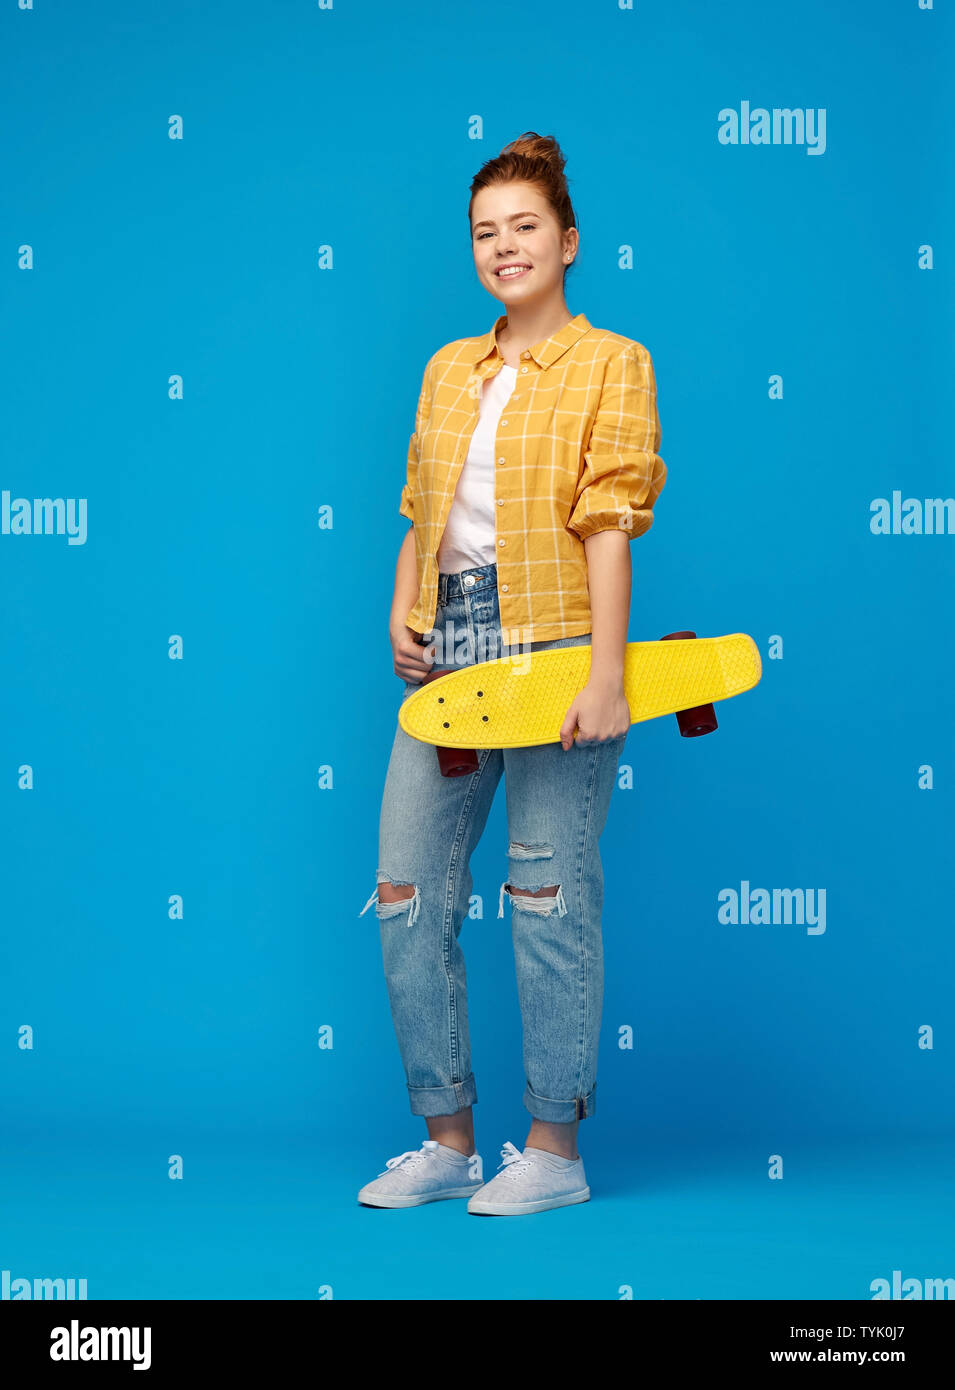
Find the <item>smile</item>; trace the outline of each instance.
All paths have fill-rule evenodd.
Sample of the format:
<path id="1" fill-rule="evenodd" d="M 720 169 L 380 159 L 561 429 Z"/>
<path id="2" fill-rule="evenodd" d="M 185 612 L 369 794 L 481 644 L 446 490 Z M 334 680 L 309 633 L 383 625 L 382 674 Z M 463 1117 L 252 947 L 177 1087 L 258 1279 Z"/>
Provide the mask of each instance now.
<path id="1" fill-rule="evenodd" d="M 496 270 L 495 274 L 497 278 L 507 279 L 520 278 L 530 272 L 531 267 L 524 265 L 513 266 L 509 265 Z"/>

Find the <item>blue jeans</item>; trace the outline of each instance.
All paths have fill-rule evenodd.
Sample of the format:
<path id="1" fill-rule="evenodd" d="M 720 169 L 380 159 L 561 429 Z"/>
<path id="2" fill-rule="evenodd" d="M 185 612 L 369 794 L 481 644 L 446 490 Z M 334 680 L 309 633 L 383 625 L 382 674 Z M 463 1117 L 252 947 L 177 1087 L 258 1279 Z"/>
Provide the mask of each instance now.
<path id="1" fill-rule="evenodd" d="M 482 834 L 501 774 L 505 776 L 508 832 L 507 877 L 501 885 L 497 916 L 504 916 L 504 897 L 510 898 L 515 967 L 523 1026 L 524 1106 L 535 1118 L 565 1123 L 595 1115 L 596 1067 L 603 998 L 602 902 L 603 875 L 599 846 L 626 734 L 606 741 L 577 742 L 565 751 L 559 742 L 526 748 L 478 751 L 478 771 L 451 779 L 441 775 L 435 748 L 411 737 L 397 726 L 381 804 L 377 881 L 414 886 L 414 895 L 397 902 L 377 902 L 377 889 L 361 912 L 376 902 L 387 987 L 413 1115 L 450 1115 L 478 1100 L 470 1056 L 465 963 L 459 939 L 473 885 L 468 861 Z M 434 669 L 454 669 L 524 650 L 502 646 L 495 563 L 439 576 L 438 607 L 429 643 L 439 636 Z M 591 634 L 531 643 L 531 651 L 591 643 Z M 533 897 L 508 892 L 557 886 L 556 895 Z M 403 699 L 421 686 L 406 680 Z"/>

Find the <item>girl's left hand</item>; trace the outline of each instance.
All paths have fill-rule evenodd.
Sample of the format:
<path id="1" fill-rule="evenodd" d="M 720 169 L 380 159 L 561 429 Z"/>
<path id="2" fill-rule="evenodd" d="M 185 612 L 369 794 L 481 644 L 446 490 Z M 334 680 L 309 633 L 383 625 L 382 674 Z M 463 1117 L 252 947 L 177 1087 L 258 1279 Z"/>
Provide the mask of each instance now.
<path id="1" fill-rule="evenodd" d="M 623 735 L 629 730 L 631 723 L 630 709 L 625 695 L 622 681 L 598 682 L 591 680 L 580 691 L 567 711 L 560 732 L 561 743 L 565 751 L 573 745 L 575 730 L 579 741 L 606 741 Z"/>

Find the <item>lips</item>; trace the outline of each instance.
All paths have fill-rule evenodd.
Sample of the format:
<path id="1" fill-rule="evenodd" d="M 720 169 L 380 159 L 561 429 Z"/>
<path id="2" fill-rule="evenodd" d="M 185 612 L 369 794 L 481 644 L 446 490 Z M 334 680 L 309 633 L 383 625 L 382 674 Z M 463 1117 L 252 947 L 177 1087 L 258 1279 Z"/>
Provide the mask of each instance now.
<path id="1" fill-rule="evenodd" d="M 530 271 L 531 267 L 525 263 L 509 263 L 495 271 L 496 278 L 506 280 L 520 278 Z M 506 274 L 502 274 L 501 271 L 506 271 Z"/>

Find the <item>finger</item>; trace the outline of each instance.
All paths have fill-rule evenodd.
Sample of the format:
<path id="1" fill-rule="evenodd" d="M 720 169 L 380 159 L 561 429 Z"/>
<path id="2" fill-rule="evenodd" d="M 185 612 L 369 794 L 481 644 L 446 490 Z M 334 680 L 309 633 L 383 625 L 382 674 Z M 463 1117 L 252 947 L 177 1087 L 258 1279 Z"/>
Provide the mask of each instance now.
<path id="1" fill-rule="evenodd" d="M 427 660 L 422 656 L 420 647 L 414 647 L 413 652 L 402 652 L 396 649 L 395 654 L 395 671 L 404 679 L 420 683 L 431 673 L 434 667 L 434 660 Z"/>
<path id="2" fill-rule="evenodd" d="M 396 674 L 407 680 L 413 681 L 421 684 L 430 672 L 430 668 L 424 668 L 414 665 L 395 662 L 395 668 Z"/>
<path id="3" fill-rule="evenodd" d="M 434 643 L 425 648 L 409 640 L 399 642 L 395 650 L 396 658 L 415 670 L 426 674 L 434 664 L 435 652 Z"/>
<path id="4" fill-rule="evenodd" d="M 432 664 L 409 658 L 402 660 L 396 660 L 396 666 L 417 678 L 422 678 L 432 670 Z"/>

